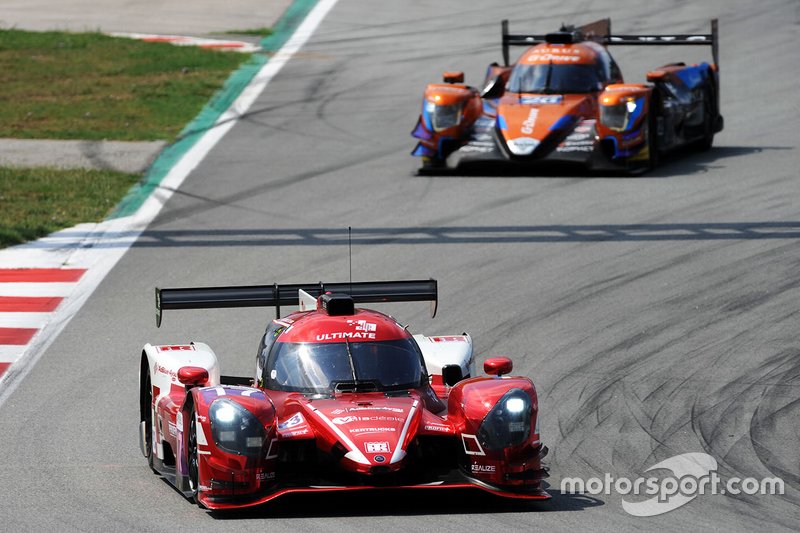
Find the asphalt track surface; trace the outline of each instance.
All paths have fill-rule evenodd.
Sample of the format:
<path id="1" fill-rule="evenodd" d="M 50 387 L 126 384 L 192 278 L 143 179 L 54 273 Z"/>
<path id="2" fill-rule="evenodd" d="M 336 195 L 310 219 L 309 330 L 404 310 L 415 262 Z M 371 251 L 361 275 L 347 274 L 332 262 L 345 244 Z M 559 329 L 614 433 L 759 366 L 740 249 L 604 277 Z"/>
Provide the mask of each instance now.
<path id="1" fill-rule="evenodd" d="M 716 2 L 536 2 L 486 1 L 466 7 L 461 1 L 383 2 L 340 0 L 304 49 L 279 73 L 245 118 L 211 151 L 0 410 L 0 524 L 7 531 L 226 531 L 265 528 L 275 531 L 664 530 L 796 530 L 800 525 L 800 342 L 797 338 L 800 295 L 800 225 L 798 167 L 798 4 L 790 0 Z M 225 374 L 249 374 L 268 310 L 167 312 L 161 330 L 154 327 L 153 287 L 347 280 L 347 226 L 353 226 L 353 275 L 355 280 L 433 277 L 440 281 L 440 314 L 431 321 L 423 304 L 399 304 L 387 309 L 419 333 L 472 333 L 479 356 L 510 354 L 517 372 L 532 377 L 539 388 L 543 438 L 551 448 L 550 503 L 519 504 L 468 491 L 291 496 L 256 511 L 214 515 L 194 507 L 148 469 L 137 445 L 137 368 L 143 343 L 205 340 L 216 348 Z M 547 31 L 565 21 L 583 22 L 610 15 L 617 33 L 706 31 L 708 18 L 720 17 L 723 131 L 710 153 L 687 152 L 640 179 L 575 175 L 418 177 L 408 152 L 424 86 L 448 69 L 463 68 L 469 82 L 480 83 L 487 63 L 500 58 L 499 20 L 507 16 L 516 30 Z M 724 476 L 779 476 L 786 481 L 786 496 L 700 496 L 677 510 L 652 518 L 632 518 L 621 509 L 619 495 L 571 496 L 558 491 L 561 477 L 640 476 L 656 462 L 687 451 L 713 454 Z M 670 60 L 707 58 L 708 50 L 640 48 L 614 51 L 628 81 L 641 81 L 645 71 Z"/>

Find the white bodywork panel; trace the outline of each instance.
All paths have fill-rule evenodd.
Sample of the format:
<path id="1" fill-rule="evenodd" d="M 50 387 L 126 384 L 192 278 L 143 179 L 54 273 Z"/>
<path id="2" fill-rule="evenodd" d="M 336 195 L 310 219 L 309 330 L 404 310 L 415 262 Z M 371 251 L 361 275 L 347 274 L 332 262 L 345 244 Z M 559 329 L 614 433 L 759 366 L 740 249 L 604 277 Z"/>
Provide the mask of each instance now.
<path id="1" fill-rule="evenodd" d="M 197 342 L 183 345 L 156 345 L 146 344 L 144 348 L 153 389 L 158 388 L 158 395 L 153 394 L 154 405 L 158 405 L 161 399 L 170 394 L 172 386 L 183 386 L 177 379 L 178 370 L 182 367 L 189 366 L 200 367 L 207 370 L 209 377 L 208 386 L 220 385 L 220 373 L 217 358 L 213 351 L 207 344 Z M 163 459 L 164 455 L 162 442 L 159 429 L 166 426 L 166 422 L 160 420 L 160 414 L 154 411 L 152 419 L 153 427 L 152 453 L 158 458 Z"/>
<path id="2" fill-rule="evenodd" d="M 475 364 L 473 356 L 473 349 L 471 337 L 467 334 L 460 335 L 436 336 L 413 335 L 415 340 L 421 349 L 429 374 L 441 375 L 443 366 L 453 364 L 461 366 L 463 377 L 475 376 Z"/>

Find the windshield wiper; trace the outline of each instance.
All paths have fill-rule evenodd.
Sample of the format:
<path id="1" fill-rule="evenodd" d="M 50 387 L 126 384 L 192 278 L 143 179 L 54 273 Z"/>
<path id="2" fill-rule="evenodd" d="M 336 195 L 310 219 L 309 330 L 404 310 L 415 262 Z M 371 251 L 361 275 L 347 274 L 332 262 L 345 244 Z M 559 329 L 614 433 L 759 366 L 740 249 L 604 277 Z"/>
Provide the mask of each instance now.
<path id="1" fill-rule="evenodd" d="M 348 356 L 348 360 L 350 367 L 351 373 L 353 380 L 353 382 L 358 383 L 358 379 L 356 375 L 352 353 L 350 349 L 350 344 L 347 338 L 345 338 L 345 343 L 346 349 Z"/>
<path id="2" fill-rule="evenodd" d="M 551 80 L 552 76 L 553 66 L 552 58 L 548 64 L 548 68 L 546 77 L 544 90 L 544 94 L 552 94 L 550 87 Z"/>

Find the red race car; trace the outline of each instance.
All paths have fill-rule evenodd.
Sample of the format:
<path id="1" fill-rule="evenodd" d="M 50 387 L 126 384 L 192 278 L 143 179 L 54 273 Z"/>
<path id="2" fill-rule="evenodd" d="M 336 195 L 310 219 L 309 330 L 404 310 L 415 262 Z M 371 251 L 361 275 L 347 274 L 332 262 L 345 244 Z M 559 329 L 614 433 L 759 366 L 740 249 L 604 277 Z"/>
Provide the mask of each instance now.
<path id="1" fill-rule="evenodd" d="M 466 334 L 443 336 L 410 335 L 407 328 L 381 312 L 355 307 L 357 303 L 430 301 L 435 315 L 438 288 L 435 280 L 201 288 L 156 289 L 157 325 L 164 309 L 276 306 L 278 317 L 268 324 L 256 354 L 255 374 L 251 377 L 221 377 L 216 356 L 207 344 L 145 345 L 140 357 L 140 438 L 142 451 L 152 467 L 187 497 L 210 509 L 226 509 L 258 505 L 290 492 L 333 491 L 384 488 L 425 488 L 474 487 L 510 498 L 549 499 L 539 483 L 548 474 L 541 462 L 548 450 L 540 441 L 537 393 L 530 378 L 509 376 L 513 363 L 507 357 L 491 357 L 483 365 L 488 377 L 475 376 L 471 337 Z M 280 306 L 299 305 L 300 309 L 280 319 Z"/>
<path id="2" fill-rule="evenodd" d="M 711 21 L 711 34 L 653 35 L 611 35 L 609 18 L 577 28 L 570 26 L 546 35 L 509 34 L 507 21 L 502 22 L 503 65 L 490 64 L 483 91 L 465 85 L 463 72 L 445 72 L 443 84 L 429 84 L 424 94 L 422 112 L 412 136 L 420 140 L 411 155 L 422 157 L 422 171 L 451 168 L 467 163 L 513 163 L 526 166 L 548 163 L 580 164 L 588 168 L 638 173 L 656 166 L 660 156 L 678 147 L 692 144 L 704 149 L 710 148 L 715 134 L 724 128 L 719 109 L 718 54 L 717 20 Z M 647 84 L 624 83 L 620 69 L 607 48 L 616 45 L 706 45 L 711 46 L 714 64 L 672 63 L 647 72 Z M 527 46 L 515 64 L 509 64 L 509 46 Z"/>

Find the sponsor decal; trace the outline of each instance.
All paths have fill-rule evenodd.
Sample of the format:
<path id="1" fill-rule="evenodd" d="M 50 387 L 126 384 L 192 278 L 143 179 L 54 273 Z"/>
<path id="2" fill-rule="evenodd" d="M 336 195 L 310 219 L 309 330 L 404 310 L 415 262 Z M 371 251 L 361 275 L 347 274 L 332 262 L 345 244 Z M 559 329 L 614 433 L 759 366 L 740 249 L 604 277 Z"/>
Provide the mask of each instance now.
<path id="1" fill-rule="evenodd" d="M 367 428 L 354 428 L 349 432 L 354 434 L 361 433 L 371 433 L 392 432 L 396 432 L 396 428 L 392 427 L 382 427 L 380 428 L 371 427 Z"/>
<path id="2" fill-rule="evenodd" d="M 507 140 L 507 146 L 512 153 L 516 155 L 530 155 L 536 148 L 539 144 L 539 141 L 535 139 L 527 137 L 521 137 L 519 138 Z"/>
<path id="3" fill-rule="evenodd" d="M 360 320 L 356 321 L 352 320 L 348 320 L 347 323 L 348 325 L 355 326 L 355 331 L 371 332 L 375 332 L 377 329 L 377 324 L 373 323 L 370 323 L 365 320 Z"/>
<path id="4" fill-rule="evenodd" d="M 367 453 L 390 453 L 391 451 L 389 442 L 381 441 L 383 442 L 365 442 L 365 449 Z"/>
<path id="5" fill-rule="evenodd" d="M 585 140 L 590 138 L 590 133 L 586 132 L 574 132 L 565 138 L 568 141 L 580 141 Z"/>
<path id="6" fill-rule="evenodd" d="M 428 338 L 433 342 L 468 342 L 464 336 L 436 336 Z"/>
<path id="7" fill-rule="evenodd" d="M 275 479 L 276 475 L 275 472 L 258 472 L 256 475 L 256 480 L 260 481 L 267 480 Z"/>
<path id="8" fill-rule="evenodd" d="M 488 153 L 494 150 L 494 146 L 486 146 L 466 145 L 458 150 L 465 153 Z"/>
<path id="9" fill-rule="evenodd" d="M 496 465 L 472 464 L 471 468 L 472 472 L 483 473 L 492 473 L 496 472 Z"/>
<path id="10" fill-rule="evenodd" d="M 381 455 L 376 455 L 374 458 L 375 462 L 380 463 L 386 462 L 385 461 L 385 457 Z"/>
<path id="11" fill-rule="evenodd" d="M 360 421 L 364 422 L 368 421 L 372 421 L 377 422 L 377 421 L 384 422 L 401 422 L 406 421 L 404 417 L 389 416 L 379 415 L 373 415 L 371 416 L 364 416 L 358 417 Z"/>
<path id="12" fill-rule="evenodd" d="M 169 345 L 165 346 L 156 346 L 157 351 L 194 351 L 195 347 L 192 345 Z"/>
<path id="13" fill-rule="evenodd" d="M 177 428 L 175 424 L 171 422 L 168 422 L 168 431 L 170 435 L 174 437 L 177 436 Z"/>
<path id="14" fill-rule="evenodd" d="M 305 428 L 301 429 L 284 433 L 283 436 L 287 438 L 292 437 L 305 435 L 309 433 L 310 432 L 308 428 Z"/>
<path id="15" fill-rule="evenodd" d="M 182 432 L 184 425 L 183 426 L 183 421 L 182 412 L 179 411 L 176 415 L 176 423 L 175 421 L 176 428 L 178 432 Z"/>
<path id="16" fill-rule="evenodd" d="M 157 363 L 154 366 L 154 373 L 159 373 L 164 374 L 170 376 L 172 381 L 177 381 L 177 373 L 173 370 L 165 367 Z"/>
<path id="17" fill-rule="evenodd" d="M 556 104 L 560 104 L 563 99 L 563 95 L 541 95 L 537 96 L 525 96 L 521 97 L 520 102 L 525 105 L 537 105 Z"/>
<path id="18" fill-rule="evenodd" d="M 564 63 L 577 62 L 581 60 L 582 50 L 578 48 L 538 48 L 527 57 L 527 61 L 536 62 L 547 62 L 551 61 L 555 63 Z"/>
<path id="19" fill-rule="evenodd" d="M 303 423 L 304 419 L 300 413 L 295 413 L 293 416 L 278 425 L 278 429 L 281 430 L 291 428 L 299 425 Z"/>
<path id="20" fill-rule="evenodd" d="M 359 417 L 355 416 L 347 416 L 345 417 L 337 417 L 331 420 L 336 424 L 339 425 L 347 424 L 353 422 L 359 421 Z"/>
<path id="21" fill-rule="evenodd" d="M 534 108 L 531 109 L 527 118 L 522 124 L 521 132 L 525 134 L 532 134 L 533 130 L 538 114 L 538 109 Z"/>
<path id="22" fill-rule="evenodd" d="M 339 332 L 324 334 L 320 334 L 315 337 L 317 341 L 337 340 L 352 339 L 376 340 L 376 336 L 375 333 L 371 333 L 356 331 L 352 332 Z"/>
<path id="23" fill-rule="evenodd" d="M 447 432 L 451 429 L 445 426 L 435 425 L 424 425 L 424 430 L 430 431 Z"/>
<path id="24" fill-rule="evenodd" d="M 398 413 L 404 413 L 405 411 L 404 409 L 384 406 L 359 406 L 359 407 L 346 408 L 346 412 L 353 412 L 369 410 L 386 411 Z M 338 414 L 333 411 L 332 410 L 332 414 Z"/>
<path id="25" fill-rule="evenodd" d="M 592 145 L 588 145 L 586 146 L 560 146 L 557 148 L 557 152 L 567 153 L 572 152 L 591 152 L 593 149 Z"/>

